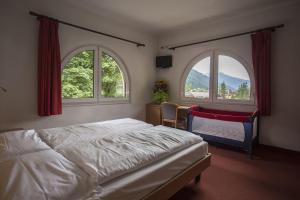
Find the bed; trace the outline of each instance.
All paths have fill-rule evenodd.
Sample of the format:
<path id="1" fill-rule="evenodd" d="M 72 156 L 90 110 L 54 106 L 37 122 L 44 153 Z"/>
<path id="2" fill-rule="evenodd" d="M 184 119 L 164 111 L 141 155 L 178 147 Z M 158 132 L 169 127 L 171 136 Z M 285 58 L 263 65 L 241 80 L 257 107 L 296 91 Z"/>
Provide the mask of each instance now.
<path id="1" fill-rule="evenodd" d="M 98 199 L 103 200 L 120 199 L 124 200 L 145 199 L 167 199 L 192 179 L 199 176 L 210 164 L 210 156 L 206 143 L 200 137 L 184 131 L 161 126 L 153 126 L 144 122 L 127 118 L 102 122 L 39 130 L 26 130 L 7 132 L 0 134 L 0 199 Z"/>
<path id="2" fill-rule="evenodd" d="M 189 112 L 188 117 L 188 131 L 192 132 L 201 136 L 205 141 L 228 145 L 241 149 L 247 152 L 251 158 L 252 157 L 253 147 L 254 144 L 258 143 L 258 132 L 257 125 L 258 117 L 257 112 L 240 112 L 219 110 L 209 109 L 203 108 L 199 106 L 192 106 Z"/>

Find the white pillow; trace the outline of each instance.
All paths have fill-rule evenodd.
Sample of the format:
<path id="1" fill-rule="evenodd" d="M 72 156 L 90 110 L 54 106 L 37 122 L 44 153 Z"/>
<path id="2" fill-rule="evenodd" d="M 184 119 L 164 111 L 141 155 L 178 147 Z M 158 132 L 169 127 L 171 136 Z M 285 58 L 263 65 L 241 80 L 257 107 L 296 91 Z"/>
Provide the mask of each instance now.
<path id="1" fill-rule="evenodd" d="M 96 189 L 97 183 L 93 177 L 88 176 L 88 174 L 58 153 L 51 149 L 47 150 L 25 154 L 2 162 L 0 162 L 0 199 L 7 199 L 16 200 L 20 199 L 25 200 L 39 199 L 40 200 L 69 199 L 80 200 L 87 199 L 87 197 L 91 196 Z"/>
<path id="2" fill-rule="evenodd" d="M 22 155 L 29 153 L 45 150 L 50 149 L 50 148 L 47 144 L 43 142 L 36 132 L 33 130 L 18 130 L 20 131 L 15 131 L 5 132 L 0 134 L 0 162 Z"/>

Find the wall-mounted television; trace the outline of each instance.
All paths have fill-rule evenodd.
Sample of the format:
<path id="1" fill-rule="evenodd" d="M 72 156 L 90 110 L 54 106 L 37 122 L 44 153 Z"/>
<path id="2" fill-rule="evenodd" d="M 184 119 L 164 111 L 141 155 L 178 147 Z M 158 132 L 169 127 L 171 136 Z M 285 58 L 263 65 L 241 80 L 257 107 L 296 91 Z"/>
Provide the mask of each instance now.
<path id="1" fill-rule="evenodd" d="M 172 67 L 172 55 L 167 55 L 165 56 L 156 56 L 156 67 L 159 68 L 167 68 Z"/>

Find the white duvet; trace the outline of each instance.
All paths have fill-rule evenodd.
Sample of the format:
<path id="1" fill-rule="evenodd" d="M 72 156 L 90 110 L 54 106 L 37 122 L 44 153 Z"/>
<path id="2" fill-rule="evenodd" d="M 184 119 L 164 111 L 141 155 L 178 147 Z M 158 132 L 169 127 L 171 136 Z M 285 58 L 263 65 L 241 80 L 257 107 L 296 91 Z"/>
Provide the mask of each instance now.
<path id="1" fill-rule="evenodd" d="M 51 149 L 49 146 L 42 141 L 34 130 L 30 130 L 26 131 L 20 131 L 8 132 L 0 134 L 0 142 L 1 146 L 0 159 L 0 200 L 31 200 L 36 199 L 40 200 L 57 199 L 70 199 L 77 200 L 85 199 L 94 194 L 97 188 L 96 185 L 87 173 L 82 170 L 75 164 L 65 158 L 60 154 Z"/>
<path id="2" fill-rule="evenodd" d="M 136 131 L 132 131 L 123 133 L 116 133 L 112 135 L 107 135 L 103 137 L 87 141 L 83 141 L 61 146 L 57 151 L 89 173 L 93 177 L 98 177 L 98 183 L 101 184 L 106 182 L 112 179 L 125 174 L 161 159 L 166 156 L 185 148 L 191 145 L 203 141 L 200 137 L 182 130 L 175 129 L 162 126 L 157 126 Z"/>
<path id="3" fill-rule="evenodd" d="M 155 162 L 191 145 L 202 141 L 202 138 L 185 131 L 161 126 L 154 127 L 147 123 L 131 119 L 121 119 L 102 122 L 77 125 L 66 127 L 39 130 L 38 133 L 34 130 L 22 131 L 16 131 L 0 134 L 0 199 L 20 199 L 24 200 L 35 199 L 86 199 L 90 197 L 97 196 L 101 193 L 101 184 Z"/>

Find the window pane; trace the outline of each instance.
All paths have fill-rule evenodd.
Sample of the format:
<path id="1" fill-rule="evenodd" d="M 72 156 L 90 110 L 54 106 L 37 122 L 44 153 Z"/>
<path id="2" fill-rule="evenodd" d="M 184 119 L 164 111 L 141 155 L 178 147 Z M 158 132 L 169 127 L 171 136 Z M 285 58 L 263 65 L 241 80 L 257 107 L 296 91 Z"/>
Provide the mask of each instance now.
<path id="1" fill-rule="evenodd" d="M 222 55 L 218 55 L 218 99 L 227 99 L 246 100 L 250 100 L 250 80 L 249 75 L 244 66 L 238 61 L 231 57 Z"/>
<path id="2" fill-rule="evenodd" d="M 210 57 L 206 57 L 198 62 L 194 66 L 189 73 L 186 80 L 185 85 L 185 97 L 200 98 L 209 98 L 209 92 L 210 72 Z"/>
<path id="3" fill-rule="evenodd" d="M 123 75 L 116 60 L 104 52 L 102 55 L 102 70 L 101 68 L 102 73 L 101 82 L 102 82 L 101 95 L 105 97 L 125 97 L 125 85 Z"/>
<path id="4" fill-rule="evenodd" d="M 72 57 L 69 61 L 64 67 L 62 75 L 62 94 L 63 98 L 93 98 L 94 94 L 93 95 L 94 87 L 94 74 L 93 70 L 94 66 L 93 62 L 94 60 L 94 50 L 86 50 Z"/>

